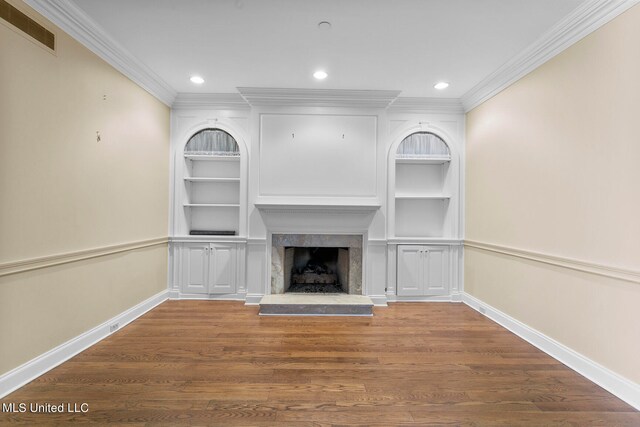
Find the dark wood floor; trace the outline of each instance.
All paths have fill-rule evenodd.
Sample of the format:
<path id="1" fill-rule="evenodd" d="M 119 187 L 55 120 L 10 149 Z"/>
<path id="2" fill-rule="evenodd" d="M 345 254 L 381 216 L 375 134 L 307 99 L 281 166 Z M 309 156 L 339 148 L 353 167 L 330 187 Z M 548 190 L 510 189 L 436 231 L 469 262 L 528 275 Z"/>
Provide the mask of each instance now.
<path id="1" fill-rule="evenodd" d="M 362 425 L 549 426 L 640 426 L 640 414 L 628 405 L 463 304 L 435 303 L 398 303 L 386 308 L 376 308 L 374 318 L 334 317 L 258 317 L 256 307 L 246 307 L 241 302 L 168 301 L 105 340 L 3 399 L 2 402 L 89 403 L 88 414 L 0 414 L 0 423 L 19 422 L 30 425 L 47 425 L 79 423 L 143 425 L 303 426 Z"/>

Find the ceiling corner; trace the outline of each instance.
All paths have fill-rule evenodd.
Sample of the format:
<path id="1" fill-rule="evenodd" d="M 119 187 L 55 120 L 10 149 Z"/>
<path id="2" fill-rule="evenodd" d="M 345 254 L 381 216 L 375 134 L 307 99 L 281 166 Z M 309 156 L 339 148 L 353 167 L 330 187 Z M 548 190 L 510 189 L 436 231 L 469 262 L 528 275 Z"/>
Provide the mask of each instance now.
<path id="1" fill-rule="evenodd" d="M 461 99 L 465 112 L 468 112 L 497 94 L 583 38 L 599 28 L 636 4 L 640 3 L 640 0 L 588 0 L 575 9 L 567 16 L 561 20 L 528 47 L 485 78 L 463 95 Z"/>
<path id="2" fill-rule="evenodd" d="M 80 43 L 90 50 L 167 106 L 171 107 L 177 94 L 173 88 L 111 37 L 92 19 L 74 3 L 70 1 L 32 0 L 24 0 L 28 5 Z"/>

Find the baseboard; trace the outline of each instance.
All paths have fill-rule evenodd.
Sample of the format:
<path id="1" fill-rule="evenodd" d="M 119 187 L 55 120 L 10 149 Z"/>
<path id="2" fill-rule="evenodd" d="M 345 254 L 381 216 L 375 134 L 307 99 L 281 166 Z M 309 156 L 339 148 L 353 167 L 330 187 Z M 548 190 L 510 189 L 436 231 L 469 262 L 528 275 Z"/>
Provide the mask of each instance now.
<path id="1" fill-rule="evenodd" d="M 52 369 L 105 338 L 168 299 L 168 291 L 164 290 L 96 327 L 54 348 L 24 364 L 0 376 L 0 398 L 4 397 L 36 378 Z M 116 322 L 119 327 L 111 333 L 110 328 Z"/>
<path id="2" fill-rule="evenodd" d="M 458 302 L 460 301 L 459 297 L 455 297 L 454 295 L 428 296 L 404 296 L 392 295 L 388 294 L 387 297 L 387 302 Z"/>
<path id="3" fill-rule="evenodd" d="M 462 302 L 509 330 L 544 352 L 634 407 L 640 410 L 640 385 L 633 382 L 617 374 L 547 336 L 467 293 L 462 293 Z"/>
<path id="4" fill-rule="evenodd" d="M 388 300 L 386 295 L 369 295 L 369 297 L 372 301 L 374 304 L 374 306 L 386 307 L 388 306 L 387 302 Z"/>
<path id="5" fill-rule="evenodd" d="M 193 300 L 232 301 L 245 301 L 245 294 L 221 294 L 217 295 L 209 294 L 193 294 L 171 291 L 169 294 L 169 299 L 176 300 Z"/>
<path id="6" fill-rule="evenodd" d="M 264 294 L 247 294 L 245 300 L 245 305 L 259 305 L 260 302 Z"/>

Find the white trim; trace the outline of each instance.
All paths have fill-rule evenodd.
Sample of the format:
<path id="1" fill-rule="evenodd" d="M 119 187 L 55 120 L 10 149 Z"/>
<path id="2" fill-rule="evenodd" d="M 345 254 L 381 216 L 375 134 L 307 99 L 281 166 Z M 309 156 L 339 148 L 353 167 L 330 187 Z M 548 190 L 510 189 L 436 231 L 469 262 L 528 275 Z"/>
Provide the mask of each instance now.
<path id="1" fill-rule="evenodd" d="M 486 243 L 468 240 L 465 240 L 464 246 L 496 253 L 543 263 L 574 270 L 620 280 L 636 283 L 640 283 L 640 271 L 629 270 L 605 265 L 547 254 L 493 244 Z"/>
<path id="2" fill-rule="evenodd" d="M 402 302 L 461 302 L 462 300 L 459 294 L 440 295 L 426 296 L 400 296 L 393 294 L 387 294 L 387 300 L 389 303 Z"/>
<path id="3" fill-rule="evenodd" d="M 267 241 L 267 238 L 249 237 L 251 238 L 247 238 L 247 244 L 250 245 L 266 245 Z"/>
<path id="4" fill-rule="evenodd" d="M 376 295 L 370 296 L 372 295 L 367 295 L 372 301 L 374 305 L 374 306 L 381 307 L 388 307 L 388 303 L 387 305 L 388 300 L 386 295 Z"/>
<path id="5" fill-rule="evenodd" d="M 113 38 L 80 8 L 74 2 L 67 0 L 24 0 L 27 4 L 116 69 L 170 108 L 176 95 L 176 91 L 166 82 Z"/>
<path id="6" fill-rule="evenodd" d="M 332 89 L 302 89 L 237 87 L 237 89 L 243 98 L 252 106 L 275 106 L 282 107 L 286 106 L 309 107 L 342 107 L 365 108 L 385 108 L 398 97 L 401 91 L 387 90 L 354 90 Z"/>
<path id="7" fill-rule="evenodd" d="M 388 107 L 387 111 L 389 114 L 402 113 L 413 113 L 452 114 L 464 114 L 464 108 L 460 99 L 456 98 L 440 98 L 418 97 L 399 97 Z"/>
<path id="8" fill-rule="evenodd" d="M 588 0 L 574 10 L 529 46 L 485 78 L 479 83 L 464 94 L 461 99 L 465 112 L 468 112 L 505 89 L 512 84 L 572 45 L 636 4 L 640 2 L 640 0 Z"/>
<path id="9" fill-rule="evenodd" d="M 258 305 L 265 294 L 247 294 L 245 300 L 245 305 Z"/>
<path id="10" fill-rule="evenodd" d="M 223 294 L 197 294 L 183 293 L 179 291 L 170 292 L 169 299 L 174 300 L 199 300 L 222 301 L 245 301 L 245 293 Z"/>
<path id="11" fill-rule="evenodd" d="M 0 376 L 0 398 L 4 397 L 38 377 L 49 371 L 112 334 L 109 327 L 115 323 L 119 324 L 117 331 L 168 299 L 168 293 L 166 289 L 105 322 L 52 349 L 24 364 Z"/>
<path id="12" fill-rule="evenodd" d="M 462 302 L 504 327 L 544 352 L 608 391 L 637 409 L 640 409 L 640 386 L 582 355 L 512 317 L 489 305 L 467 293 L 462 293 Z"/>
<path id="13" fill-rule="evenodd" d="M 278 199 L 271 201 L 264 197 L 262 197 L 254 202 L 254 206 L 259 210 L 267 214 L 273 214 L 277 215 L 289 213 L 317 213 L 343 215 L 344 214 L 368 214 L 376 212 L 381 206 L 377 199 L 369 198 L 362 198 L 362 202 L 355 199 L 347 199 L 343 204 L 342 200 L 338 201 L 324 203 L 322 202 L 309 203 L 305 202 L 297 202 L 294 200 L 287 201 Z"/>
<path id="14" fill-rule="evenodd" d="M 124 252 L 145 248 L 167 244 L 169 239 L 166 237 L 157 238 L 125 243 L 114 245 L 88 249 L 72 252 L 63 253 L 41 257 L 16 261 L 0 264 L 0 277 L 13 274 L 60 265 Z"/>
<path id="15" fill-rule="evenodd" d="M 421 244 L 438 245 L 459 246 L 463 245 L 463 239 L 456 239 L 433 237 L 396 237 L 387 239 L 387 245 L 408 244 Z"/>
<path id="16" fill-rule="evenodd" d="M 247 243 L 247 238 L 240 236 L 209 235 L 190 235 L 188 236 L 174 236 L 169 238 L 169 243 L 186 243 L 201 242 L 224 243 Z"/>
<path id="17" fill-rule="evenodd" d="M 251 108 L 250 106 L 240 94 L 236 93 L 178 93 L 172 105 L 173 110 L 195 109 L 202 110 L 246 110 Z"/>

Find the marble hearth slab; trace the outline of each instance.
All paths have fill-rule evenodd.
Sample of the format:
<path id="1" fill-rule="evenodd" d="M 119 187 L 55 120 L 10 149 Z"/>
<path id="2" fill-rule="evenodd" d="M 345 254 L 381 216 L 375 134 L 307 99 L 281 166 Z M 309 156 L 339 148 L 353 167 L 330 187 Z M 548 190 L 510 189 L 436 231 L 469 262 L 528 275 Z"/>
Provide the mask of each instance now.
<path id="1" fill-rule="evenodd" d="M 372 316 L 373 312 L 373 302 L 369 297 L 360 295 L 338 294 L 322 294 L 289 293 L 285 294 L 276 294 L 264 296 L 260 302 L 260 315 L 299 315 L 322 316 Z"/>

